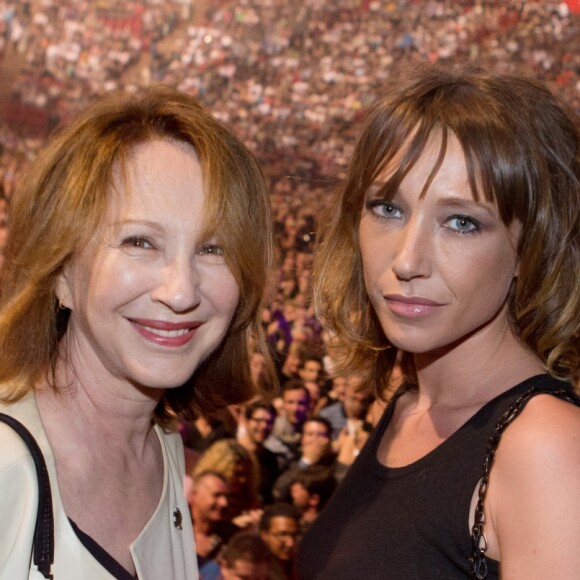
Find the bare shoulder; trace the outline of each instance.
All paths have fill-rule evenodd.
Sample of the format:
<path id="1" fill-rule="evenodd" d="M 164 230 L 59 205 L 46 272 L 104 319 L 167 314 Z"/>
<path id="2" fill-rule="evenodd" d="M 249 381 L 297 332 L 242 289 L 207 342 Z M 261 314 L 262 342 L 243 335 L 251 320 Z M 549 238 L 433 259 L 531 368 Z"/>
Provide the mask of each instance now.
<path id="1" fill-rule="evenodd" d="M 541 394 L 531 399 L 521 414 L 506 430 L 500 442 L 490 480 L 488 502 L 489 515 L 498 544 L 503 578 L 548 578 L 556 565 L 561 572 L 560 579 L 576 578 L 580 566 L 580 552 L 574 548 L 574 540 L 580 533 L 580 503 L 577 499 L 580 493 L 580 408 L 551 395 Z"/>
<path id="2" fill-rule="evenodd" d="M 506 430 L 501 443 L 503 453 L 498 453 L 498 462 L 502 456 L 509 456 L 510 461 L 516 458 L 511 456 L 525 454 L 540 459 L 543 453 L 557 450 L 561 453 L 565 453 L 567 448 L 572 451 L 580 446 L 580 407 L 549 394 L 539 394 L 532 398 L 527 404 L 520 416 Z"/>
<path id="3" fill-rule="evenodd" d="M 506 478 L 507 482 L 516 478 L 524 490 L 537 485 L 546 491 L 556 486 L 568 485 L 577 490 L 580 486 L 580 407 L 548 394 L 540 394 L 530 400 L 521 414 L 506 430 L 498 447 L 495 470 Z"/>

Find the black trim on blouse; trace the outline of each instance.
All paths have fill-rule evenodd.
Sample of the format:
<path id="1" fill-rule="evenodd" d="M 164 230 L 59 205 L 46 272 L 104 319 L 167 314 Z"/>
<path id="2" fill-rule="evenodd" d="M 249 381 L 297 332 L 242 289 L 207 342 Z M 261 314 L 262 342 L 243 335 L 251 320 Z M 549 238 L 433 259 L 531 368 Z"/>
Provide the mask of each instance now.
<path id="1" fill-rule="evenodd" d="M 68 519 L 75 533 L 83 545 L 100 564 L 112 575 L 118 580 L 136 580 L 137 576 L 130 573 L 105 550 L 91 537 L 81 530 L 72 519 Z"/>

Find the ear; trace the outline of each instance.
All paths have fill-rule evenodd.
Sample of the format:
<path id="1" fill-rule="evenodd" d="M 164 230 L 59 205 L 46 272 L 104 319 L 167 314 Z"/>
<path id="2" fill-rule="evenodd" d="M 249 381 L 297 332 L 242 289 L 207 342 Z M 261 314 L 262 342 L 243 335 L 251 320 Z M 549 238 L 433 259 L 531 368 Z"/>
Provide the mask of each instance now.
<path id="1" fill-rule="evenodd" d="M 187 501 L 190 506 L 192 505 L 194 497 L 194 485 L 192 477 L 188 473 L 184 477 L 184 493 Z"/>
<path id="2" fill-rule="evenodd" d="M 72 309 L 72 290 L 70 282 L 70 276 L 71 272 L 70 268 L 70 264 L 66 264 L 61 270 L 56 279 L 55 290 L 55 295 L 59 302 L 59 306 Z"/>

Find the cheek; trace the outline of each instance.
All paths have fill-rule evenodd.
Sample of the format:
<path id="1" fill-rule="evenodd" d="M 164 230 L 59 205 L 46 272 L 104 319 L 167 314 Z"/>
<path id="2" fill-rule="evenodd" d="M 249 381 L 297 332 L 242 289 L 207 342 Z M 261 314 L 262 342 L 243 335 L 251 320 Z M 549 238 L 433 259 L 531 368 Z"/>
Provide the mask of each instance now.
<path id="1" fill-rule="evenodd" d="M 359 251 L 365 277 L 365 283 L 367 278 L 378 266 L 376 257 L 377 235 L 372 232 L 372 228 L 366 224 L 366 221 L 363 217 L 359 229 Z"/>
<path id="2" fill-rule="evenodd" d="M 228 317 L 232 317 L 237 307 L 240 297 L 240 292 L 239 287 L 231 271 L 226 266 L 218 266 L 214 267 L 204 267 L 200 268 L 199 274 L 201 278 L 200 283 L 200 287 L 218 310 Z"/>
<path id="3" fill-rule="evenodd" d="M 116 259 L 112 257 L 108 260 L 98 263 L 93 266 L 85 294 L 80 294 L 77 299 L 84 303 L 94 306 L 93 311 L 102 308 L 109 308 L 113 310 L 124 307 L 139 297 L 147 294 L 153 286 L 156 277 L 154 269 L 142 263 Z M 100 316 L 97 311 L 96 316 Z"/>
<path id="4" fill-rule="evenodd" d="M 486 251 L 465 255 L 461 260 L 465 268 L 453 267 L 454 261 L 450 258 L 447 262 L 450 267 L 448 271 L 449 279 L 453 279 L 453 286 L 457 292 L 475 304 L 489 302 L 502 304 L 508 294 L 516 273 L 516 260 L 513 250 L 507 245 L 498 245 Z M 473 300 L 474 295 L 478 300 Z M 459 266 L 456 260 L 455 265 Z"/>
<path id="5" fill-rule="evenodd" d="M 378 231 L 373 225 L 363 218 L 359 231 L 359 248 L 363 274 L 364 285 L 371 300 L 380 298 L 378 289 L 381 278 L 386 274 L 393 259 L 389 252 L 389 248 L 393 247 L 394 241 L 383 232 Z"/>

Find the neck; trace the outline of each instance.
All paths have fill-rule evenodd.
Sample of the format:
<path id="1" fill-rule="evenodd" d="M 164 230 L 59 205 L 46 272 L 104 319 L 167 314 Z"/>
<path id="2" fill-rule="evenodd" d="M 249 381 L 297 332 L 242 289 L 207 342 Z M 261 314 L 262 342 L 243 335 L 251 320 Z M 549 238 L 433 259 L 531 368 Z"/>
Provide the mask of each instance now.
<path id="1" fill-rule="evenodd" d="M 37 398 L 40 414 L 46 427 L 51 429 L 56 437 L 62 429 L 70 442 L 87 442 L 92 449 L 100 445 L 109 449 L 117 447 L 126 454 L 138 455 L 143 453 L 152 429 L 152 417 L 159 398 L 164 394 L 162 390 L 145 389 L 132 385 L 126 381 L 117 381 L 108 377 L 103 378 L 87 371 L 87 367 L 76 365 L 72 359 L 70 363 L 61 362 L 57 365 L 56 378 L 57 391 L 49 386 L 46 380 L 38 385 Z"/>
<path id="2" fill-rule="evenodd" d="M 193 517 L 193 527 L 196 534 L 208 536 L 212 535 L 214 527 L 214 522 L 205 519 L 199 516 L 198 513 L 197 518 L 194 512 Z"/>

